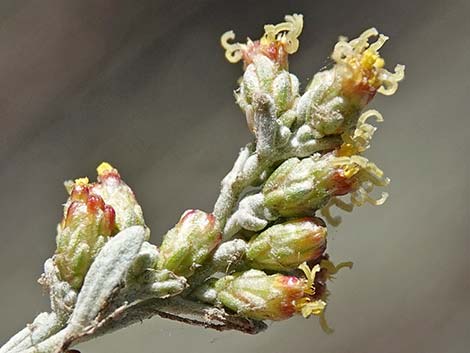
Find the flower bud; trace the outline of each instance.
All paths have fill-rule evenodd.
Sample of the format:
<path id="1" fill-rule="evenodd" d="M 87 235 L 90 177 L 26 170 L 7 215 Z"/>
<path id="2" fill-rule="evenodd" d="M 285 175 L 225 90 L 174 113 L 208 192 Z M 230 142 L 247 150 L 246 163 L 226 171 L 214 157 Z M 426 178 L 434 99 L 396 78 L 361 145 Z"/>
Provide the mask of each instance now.
<path id="1" fill-rule="evenodd" d="M 378 200 L 374 200 L 368 195 L 373 190 L 373 185 L 384 186 L 389 183 L 389 179 L 384 176 L 382 171 L 364 157 L 357 156 L 343 157 L 337 157 L 335 151 L 321 156 L 317 154 L 304 159 L 292 158 L 286 161 L 278 167 L 266 182 L 262 191 L 265 197 L 265 206 L 284 217 L 293 217 L 311 214 L 328 203 L 332 197 L 352 193 L 351 200 L 353 204 L 361 205 L 367 202 L 378 205 L 384 202 L 386 198 L 386 193 Z"/>
<path id="2" fill-rule="evenodd" d="M 290 74 L 286 71 L 282 71 L 274 80 L 272 86 L 273 93 L 273 97 L 275 104 L 278 116 L 292 108 L 295 100 L 298 96 L 299 88 L 299 82 L 296 76 Z"/>
<path id="3" fill-rule="evenodd" d="M 316 299 L 314 286 L 315 274 L 320 270 L 320 266 L 316 265 L 314 269 L 309 274 L 309 278 L 301 278 L 279 274 L 270 275 L 258 270 L 251 270 L 224 277 L 216 282 L 215 287 L 217 293 L 217 299 L 226 307 L 234 311 L 243 316 L 258 320 L 283 320 L 288 318 L 297 313 L 305 312 L 307 317 L 312 314 L 319 315 L 325 307 L 326 303 L 320 299 Z M 304 308 L 307 305 L 313 308 L 314 303 L 317 307 L 314 310 L 310 310 L 307 314 Z"/>
<path id="4" fill-rule="evenodd" d="M 145 227 L 145 223 L 141 206 L 137 202 L 135 195 L 129 186 L 122 180 L 120 175 L 117 170 L 104 161 L 97 169 L 98 175 L 98 182 L 92 185 L 92 192 L 102 197 L 102 198 L 107 204 L 111 205 L 116 212 L 116 226 L 119 231 L 134 225 L 141 225 Z M 150 233 L 148 227 L 147 229 L 146 240 L 148 240 Z"/>
<path id="5" fill-rule="evenodd" d="M 63 219 L 58 227 L 56 256 L 55 254 L 54 261 L 59 271 L 61 279 L 67 282 L 75 289 L 79 289 L 88 270 L 95 257 L 109 237 L 133 225 L 145 225 L 141 208 L 138 204 L 132 191 L 122 180 L 117 170 L 107 163 L 103 162 L 97 169 L 99 181 L 90 184 L 88 178 L 77 179 L 75 182 L 69 181 L 65 183 L 66 188 L 70 195 L 65 205 Z M 147 238 L 149 233 L 147 228 Z"/>
<path id="6" fill-rule="evenodd" d="M 325 224 L 321 219 L 312 217 L 292 220 L 272 226 L 260 234 L 253 237 L 249 243 L 246 255 L 252 267 L 260 269 L 279 271 L 296 269 L 302 263 L 316 260 L 321 257 L 326 248 L 326 240 L 327 230 Z"/>
<path id="7" fill-rule="evenodd" d="M 210 254 L 221 241 L 221 233 L 217 228 L 214 215 L 198 210 L 188 210 L 182 216 L 178 223 L 164 236 L 162 244 L 160 248 L 160 257 L 158 263 L 158 269 L 167 269 L 180 276 L 188 277 L 192 275 L 197 267 L 201 266 Z"/>
<path id="8" fill-rule="evenodd" d="M 297 158 L 292 158 L 286 161 L 277 168 L 267 181 L 264 186 L 262 191 L 265 197 L 265 205 L 270 209 L 286 217 L 292 217 L 304 215 L 310 215 L 328 201 L 330 194 L 329 190 L 333 169 L 326 161 L 316 155 L 300 160 Z"/>
<path id="9" fill-rule="evenodd" d="M 58 269 L 61 280 L 68 282 L 73 289 L 79 289 L 88 270 L 94 258 L 109 237 L 117 232 L 115 217 L 116 219 L 115 210 L 98 195 L 93 193 L 92 186 L 88 183 L 88 179 L 78 179 L 71 188 L 70 196 L 64 207 L 64 216 L 62 222 L 58 225 L 57 244 L 57 248 L 54 261 Z"/>

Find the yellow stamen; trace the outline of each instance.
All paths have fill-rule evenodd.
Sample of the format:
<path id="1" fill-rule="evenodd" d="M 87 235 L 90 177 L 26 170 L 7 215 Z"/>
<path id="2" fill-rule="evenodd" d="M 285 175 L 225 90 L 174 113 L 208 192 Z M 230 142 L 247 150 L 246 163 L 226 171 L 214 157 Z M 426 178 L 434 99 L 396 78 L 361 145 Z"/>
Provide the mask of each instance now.
<path id="1" fill-rule="evenodd" d="M 99 176 L 100 176 L 106 173 L 114 170 L 114 169 L 110 164 L 106 162 L 102 162 L 96 169 Z"/>
<path id="2" fill-rule="evenodd" d="M 340 156 L 350 156 L 357 153 L 356 148 L 350 143 L 343 143 L 337 153 L 339 157 Z"/>
<path id="3" fill-rule="evenodd" d="M 350 165 L 348 165 L 343 168 L 344 172 L 344 176 L 349 179 L 353 177 L 355 175 L 360 171 L 360 167 L 356 165 L 352 164 Z"/>
<path id="4" fill-rule="evenodd" d="M 76 184 L 74 185 L 84 186 L 88 184 L 89 182 L 89 181 L 88 177 L 82 177 L 84 178 L 79 178 L 75 179 L 74 183 Z"/>
<path id="5" fill-rule="evenodd" d="M 369 70 L 373 68 L 378 60 L 379 59 L 381 59 L 378 54 L 369 49 L 365 51 L 364 52 L 360 60 L 360 63 L 363 69 Z M 383 58 L 381 61 L 383 62 Z"/>

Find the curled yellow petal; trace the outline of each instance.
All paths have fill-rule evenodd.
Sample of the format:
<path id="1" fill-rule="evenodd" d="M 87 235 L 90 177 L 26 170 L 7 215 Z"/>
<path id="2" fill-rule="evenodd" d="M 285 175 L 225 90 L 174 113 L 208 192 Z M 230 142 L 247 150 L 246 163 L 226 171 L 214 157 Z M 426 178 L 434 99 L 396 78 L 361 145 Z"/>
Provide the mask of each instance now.
<path id="1" fill-rule="evenodd" d="M 303 271 L 307 279 L 306 288 L 306 293 L 313 294 L 314 292 L 314 283 L 315 277 L 317 272 L 319 272 L 321 268 L 319 264 L 315 265 L 311 270 L 305 261 L 304 263 L 300 264 L 298 268 Z"/>
<path id="2" fill-rule="evenodd" d="M 220 41 L 222 46 L 225 50 L 225 56 L 227 60 L 231 63 L 235 63 L 241 60 L 243 56 L 243 50 L 245 45 L 238 43 L 228 43 L 235 39 L 235 33 L 231 30 L 222 34 Z"/>
<path id="3" fill-rule="evenodd" d="M 267 44 L 271 43 L 275 41 L 281 41 L 284 45 L 285 50 L 289 54 L 293 54 L 298 50 L 299 46 L 299 42 L 298 38 L 302 32 L 303 26 L 303 15 L 299 14 L 295 14 L 291 15 L 285 15 L 285 22 L 280 23 L 275 25 L 270 24 L 264 26 L 265 33 L 261 41 L 262 44 Z"/>
<path id="4" fill-rule="evenodd" d="M 246 43 L 231 42 L 235 39 L 235 35 L 233 31 L 227 31 L 221 37 L 220 41 L 222 46 L 225 50 L 225 57 L 231 63 L 235 63 L 244 58 L 245 66 L 252 62 L 255 55 L 263 55 L 277 62 L 283 67 L 287 65 L 287 55 L 295 53 L 299 47 L 299 42 L 298 38 L 302 32 L 303 26 L 303 17 L 301 14 L 285 15 L 285 22 L 274 25 L 268 24 L 264 26 L 264 33 L 260 40 L 254 41 L 248 39 Z"/>

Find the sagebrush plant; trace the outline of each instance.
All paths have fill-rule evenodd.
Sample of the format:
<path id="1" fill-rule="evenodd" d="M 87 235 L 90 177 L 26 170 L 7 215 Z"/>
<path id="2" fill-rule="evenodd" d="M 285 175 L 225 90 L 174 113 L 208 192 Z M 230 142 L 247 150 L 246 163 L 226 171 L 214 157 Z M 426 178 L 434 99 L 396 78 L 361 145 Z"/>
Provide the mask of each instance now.
<path id="1" fill-rule="evenodd" d="M 233 44 L 234 34 L 231 30 L 222 35 L 221 42 L 231 63 L 242 61 L 244 73 L 235 92 L 236 101 L 244 113 L 255 140 L 242 148 L 233 168 L 222 181 L 220 194 L 212 213 L 192 209 L 185 212 L 175 226 L 164 237 L 160 248 L 149 242 L 150 233 L 135 195 L 114 167 L 104 162 L 97 168 L 98 176 L 96 183 L 83 178 L 65 183 L 69 196 L 57 232 L 57 251 L 45 263 L 44 272 L 39 281 L 51 297 L 51 312 L 42 314 L 0 348 L 0 352 L 61 352 L 78 343 L 132 324 L 154 315 L 219 330 L 233 329 L 253 334 L 266 329 L 265 320 L 284 320 L 296 314 L 319 317 L 322 329 L 330 332 L 324 316 L 328 295 L 327 282 L 342 267 L 350 267 L 351 263 L 332 264 L 327 254 L 327 225 L 316 213 L 321 213 L 331 225 L 338 225 L 339 219 L 330 215 L 330 208 L 334 205 L 348 211 L 367 202 L 378 206 L 388 197 L 385 192 L 377 200 L 370 195 L 374 186 L 386 186 L 390 181 L 377 166 L 361 155 L 368 147 L 376 128 L 366 122 L 370 116 L 381 122 L 382 116 L 375 110 L 363 111 L 377 92 L 387 95 L 393 94 L 404 75 L 404 67 L 398 64 L 393 73 L 386 70 L 378 50 L 388 38 L 371 28 L 352 41 L 341 36 L 333 51 L 331 65 L 315 75 L 301 95 L 298 78 L 288 71 L 288 56 L 297 51 L 303 24 L 303 15 L 294 14 L 278 25 L 265 25 L 262 39 Z M 350 203 L 338 197 L 350 194 Z"/>

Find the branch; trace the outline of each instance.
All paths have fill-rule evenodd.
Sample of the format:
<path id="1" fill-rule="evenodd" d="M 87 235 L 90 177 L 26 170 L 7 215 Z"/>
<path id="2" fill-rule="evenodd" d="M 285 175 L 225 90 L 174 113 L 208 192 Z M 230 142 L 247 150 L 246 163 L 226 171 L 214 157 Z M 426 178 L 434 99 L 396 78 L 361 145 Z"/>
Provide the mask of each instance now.
<path id="1" fill-rule="evenodd" d="M 299 91 L 299 79 L 288 71 L 288 56 L 297 52 L 303 24 L 303 15 L 294 14 L 278 25 L 266 25 L 263 37 L 258 41 L 231 43 L 235 36 L 231 30 L 222 35 L 221 42 L 230 63 L 243 60 L 244 72 L 236 98 L 255 140 L 241 149 L 232 169 L 221 182 L 221 190 L 212 213 L 191 209 L 184 212 L 177 224 L 165 234 L 159 247 L 149 243 L 150 232 L 134 193 L 115 168 L 104 162 L 97 169 L 97 182 L 82 178 L 64 183 L 69 194 L 58 229 L 56 253 L 45 264 L 39 283 L 49 292 L 52 312 L 41 314 L 0 348 L 0 353 L 60 353 L 77 344 L 156 316 L 220 331 L 233 330 L 254 335 L 266 329 L 265 320 L 284 320 L 296 314 L 319 317 L 321 328 L 330 333 L 324 315 L 328 297 L 327 283 L 342 267 L 351 267 L 350 262 L 334 266 L 326 252 L 327 225 L 315 214 L 320 211 L 331 224 L 339 223 L 337 217 L 331 216 L 330 208 L 334 205 L 348 211 L 367 202 L 376 205 L 383 204 L 387 194 L 376 200 L 370 194 L 374 187 L 385 187 L 390 181 L 377 166 L 361 155 L 368 148 L 376 128 L 365 121 L 373 115 L 379 123 L 383 119 L 376 110 L 363 112 L 376 93 L 393 94 L 403 77 L 403 66 L 397 66 L 394 73 L 385 70 L 379 50 L 387 38 L 372 28 L 350 41 L 341 37 L 332 54 L 333 66 L 317 73 L 302 95 Z M 350 203 L 338 197 L 349 195 Z M 376 42 L 368 44 L 371 37 L 377 37 Z"/>

